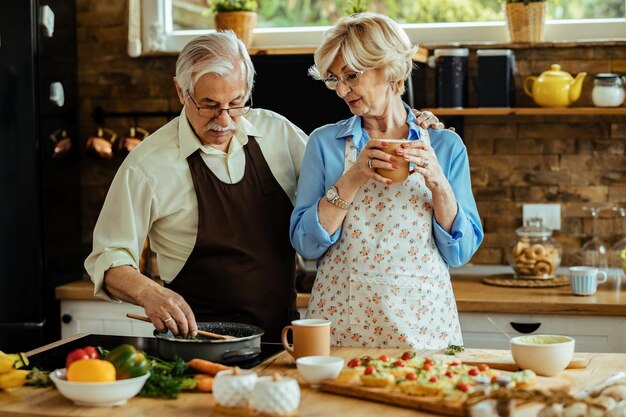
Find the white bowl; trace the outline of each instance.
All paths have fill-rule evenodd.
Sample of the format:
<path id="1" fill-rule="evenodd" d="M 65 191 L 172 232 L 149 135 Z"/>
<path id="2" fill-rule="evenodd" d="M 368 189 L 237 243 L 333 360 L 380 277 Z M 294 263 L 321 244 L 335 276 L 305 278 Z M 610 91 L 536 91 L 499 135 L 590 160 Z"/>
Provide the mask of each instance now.
<path id="1" fill-rule="evenodd" d="M 512 355 L 515 362 L 520 368 L 533 370 L 536 374 L 544 376 L 553 376 L 565 369 L 571 360 L 573 356 L 575 345 L 575 340 L 569 336 L 551 335 L 527 335 L 512 338 L 510 344 Z"/>
<path id="2" fill-rule="evenodd" d="M 66 377 L 66 368 L 61 368 L 50 373 L 50 378 L 56 386 L 61 394 L 78 405 L 96 407 L 106 407 L 123 405 L 131 398 L 138 394 L 146 381 L 151 376 L 149 372 L 143 376 L 110 382 L 76 382 L 68 381 Z"/>
<path id="3" fill-rule="evenodd" d="M 319 385 L 323 380 L 336 378 L 344 367 L 344 359 L 338 357 L 328 356 L 308 356 L 297 359 L 296 362 L 298 371 L 304 380 L 313 386 Z"/>

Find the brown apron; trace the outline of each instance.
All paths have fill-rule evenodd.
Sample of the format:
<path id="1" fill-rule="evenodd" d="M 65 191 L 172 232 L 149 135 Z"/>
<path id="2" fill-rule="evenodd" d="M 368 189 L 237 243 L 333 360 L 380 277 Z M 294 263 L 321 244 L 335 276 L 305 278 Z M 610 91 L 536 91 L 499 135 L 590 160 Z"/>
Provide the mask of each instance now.
<path id="1" fill-rule="evenodd" d="M 244 147 L 246 160 L 244 176 L 238 183 L 228 184 L 219 180 L 203 161 L 199 150 L 187 158 L 197 198 L 199 218 L 196 243 L 182 270 L 167 287 L 183 296 L 193 310 L 197 321 L 224 321 L 254 324 L 264 329 L 263 341 L 279 342 L 281 329 L 298 316 L 295 303 L 295 253 L 289 241 L 289 221 L 293 206 L 290 200 L 272 174 L 256 140 L 252 136 Z"/>

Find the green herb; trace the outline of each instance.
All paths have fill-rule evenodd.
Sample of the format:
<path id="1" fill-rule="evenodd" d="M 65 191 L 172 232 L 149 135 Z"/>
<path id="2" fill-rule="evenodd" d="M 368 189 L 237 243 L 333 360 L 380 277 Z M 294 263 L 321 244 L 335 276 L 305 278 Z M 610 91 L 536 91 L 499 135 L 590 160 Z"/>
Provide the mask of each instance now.
<path id="1" fill-rule="evenodd" d="M 528 5 L 530 3 L 540 2 L 544 2 L 548 0 L 502 0 L 506 3 L 523 3 L 526 5 Z"/>
<path id="2" fill-rule="evenodd" d="M 258 7 L 256 0 L 208 0 L 208 4 L 213 7 L 216 12 L 229 12 L 238 11 L 255 12 Z"/>
<path id="3" fill-rule="evenodd" d="M 27 376 L 26 385 L 41 388 L 49 387 L 53 385 L 52 381 L 49 377 L 49 372 L 41 370 L 34 366 Z"/>
<path id="4" fill-rule="evenodd" d="M 197 383 L 192 376 L 194 373 L 189 368 L 186 362 L 178 356 L 172 361 L 166 361 L 160 358 L 150 356 L 146 356 L 151 363 L 150 376 L 144 385 L 140 393 L 141 396 L 176 399 L 181 391 L 195 389 Z"/>
<path id="5" fill-rule="evenodd" d="M 350 0 L 345 10 L 344 11 L 347 15 L 351 15 L 360 13 L 364 13 L 368 11 L 367 5 L 367 1 L 365 0 Z"/>
<path id="6" fill-rule="evenodd" d="M 463 346 L 455 345 L 448 345 L 448 346 L 445 351 L 445 354 L 448 355 L 453 355 L 458 352 L 462 352 L 464 351 L 464 347 Z"/>

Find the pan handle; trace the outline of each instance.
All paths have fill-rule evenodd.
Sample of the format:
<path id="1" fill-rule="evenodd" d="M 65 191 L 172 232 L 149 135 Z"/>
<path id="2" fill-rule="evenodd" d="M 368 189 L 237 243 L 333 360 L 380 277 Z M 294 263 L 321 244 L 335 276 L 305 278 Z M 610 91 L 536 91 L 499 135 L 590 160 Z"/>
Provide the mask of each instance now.
<path id="1" fill-rule="evenodd" d="M 235 350 L 226 352 L 222 355 L 222 360 L 227 361 L 241 361 L 246 359 L 250 359 L 258 355 L 261 351 L 260 347 L 250 347 L 239 350 Z"/>

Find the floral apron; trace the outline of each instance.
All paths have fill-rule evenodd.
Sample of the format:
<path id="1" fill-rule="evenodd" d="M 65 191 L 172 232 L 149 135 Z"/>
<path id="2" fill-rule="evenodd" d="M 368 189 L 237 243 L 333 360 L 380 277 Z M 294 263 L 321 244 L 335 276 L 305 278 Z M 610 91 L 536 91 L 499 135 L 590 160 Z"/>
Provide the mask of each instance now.
<path id="1" fill-rule="evenodd" d="M 448 269 L 436 246 L 432 231 L 432 197 L 422 175 L 415 173 L 402 183 L 387 185 L 372 181 L 363 185 L 356 195 L 345 217 L 340 239 L 327 250 L 319 265 L 307 312 L 307 318 L 323 318 L 331 321 L 331 343 L 336 346 L 430 349 L 444 348 L 451 344 L 462 345 L 460 326 Z M 349 137 L 346 142 L 344 173 L 356 162 L 357 150 Z M 422 140 L 430 143 L 429 132 L 420 128 Z"/>

